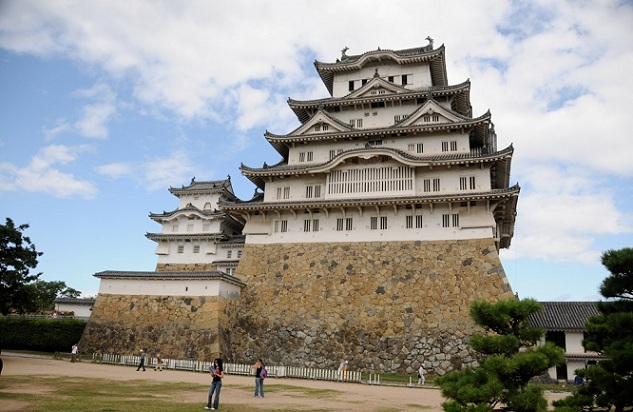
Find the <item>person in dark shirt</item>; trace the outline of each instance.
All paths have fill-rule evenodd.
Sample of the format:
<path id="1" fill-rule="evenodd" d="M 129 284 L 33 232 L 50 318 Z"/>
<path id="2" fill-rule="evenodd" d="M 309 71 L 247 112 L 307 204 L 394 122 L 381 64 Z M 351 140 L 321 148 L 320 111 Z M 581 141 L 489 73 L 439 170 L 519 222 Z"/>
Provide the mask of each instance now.
<path id="1" fill-rule="evenodd" d="M 214 360 L 213 366 L 210 371 L 212 377 L 212 381 L 208 396 L 208 401 L 207 406 L 203 409 L 210 410 L 217 410 L 219 407 L 219 403 L 220 393 L 222 385 L 222 379 L 224 375 L 222 359 L 218 358 Z M 213 396 L 215 392 L 215 398 Z"/>
<path id="2" fill-rule="evenodd" d="M 251 367 L 255 369 L 255 390 L 254 397 L 256 398 L 259 396 L 264 399 L 264 380 L 265 376 L 262 375 L 262 372 L 265 368 L 265 366 L 262 359 L 258 359 L 258 361 Z"/>

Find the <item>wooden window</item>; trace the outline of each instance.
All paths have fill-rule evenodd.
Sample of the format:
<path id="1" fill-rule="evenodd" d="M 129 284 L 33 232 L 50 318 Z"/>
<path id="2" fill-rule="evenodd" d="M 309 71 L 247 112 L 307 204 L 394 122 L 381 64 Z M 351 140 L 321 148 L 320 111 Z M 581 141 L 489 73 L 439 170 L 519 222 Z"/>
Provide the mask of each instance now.
<path id="1" fill-rule="evenodd" d="M 200 251 L 200 245 L 194 245 L 193 248 L 193 253 L 199 253 Z"/>
<path id="2" fill-rule="evenodd" d="M 402 82 L 400 83 L 404 86 L 408 84 L 408 75 L 402 75 L 401 78 Z"/>
<path id="3" fill-rule="evenodd" d="M 354 83 L 356 82 L 352 81 L 349 81 L 348 85 L 348 89 L 349 91 L 353 91 L 354 89 Z"/>
<path id="4" fill-rule="evenodd" d="M 467 178 L 465 177 L 460 177 L 460 190 L 466 190 L 467 188 Z"/>
<path id="5" fill-rule="evenodd" d="M 287 232 L 287 220 L 275 220 L 274 223 L 274 232 Z M 242 256 L 239 250 L 238 254 L 238 258 Z"/>

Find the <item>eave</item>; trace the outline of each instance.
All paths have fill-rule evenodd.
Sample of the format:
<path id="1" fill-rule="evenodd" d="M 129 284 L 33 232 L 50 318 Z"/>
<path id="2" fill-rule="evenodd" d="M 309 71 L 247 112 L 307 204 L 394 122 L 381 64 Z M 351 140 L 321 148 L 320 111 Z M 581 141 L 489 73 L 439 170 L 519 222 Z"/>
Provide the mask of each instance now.
<path id="1" fill-rule="evenodd" d="M 147 232 L 145 236 L 149 239 L 156 242 L 165 241 L 220 241 L 228 239 L 228 236 L 223 233 L 199 234 L 193 233 L 173 234 L 155 233 L 151 233 Z"/>
<path id="2" fill-rule="evenodd" d="M 117 271 L 104 271 L 93 274 L 93 276 L 102 279 L 140 280 L 157 280 L 161 281 L 168 280 L 221 280 L 242 287 L 247 285 L 236 277 L 232 276 L 220 271 L 190 272 L 173 272 L 165 271 L 155 272 L 157 271 L 149 272 Z"/>
<path id="3" fill-rule="evenodd" d="M 503 161 L 505 159 L 511 159 L 514 150 L 512 145 L 503 150 L 488 154 L 480 150 L 464 153 L 424 156 L 417 156 L 401 150 L 385 147 L 368 147 L 346 150 L 324 163 L 315 163 L 308 165 L 295 165 L 271 166 L 263 168 L 251 168 L 244 165 L 240 167 L 241 173 L 262 190 L 265 188 L 265 179 L 273 177 L 288 176 L 298 176 L 319 173 L 324 173 L 340 164 L 347 159 L 363 156 L 389 155 L 404 164 L 414 167 L 428 167 L 455 166 L 465 164 L 473 165 L 478 164 Z M 503 187 L 503 183 L 509 179 L 510 162 L 508 161 L 499 168 L 499 179 L 497 185 Z"/>
<path id="4" fill-rule="evenodd" d="M 472 108 L 470 102 L 470 80 L 467 80 L 461 84 L 446 86 L 434 87 L 416 90 L 407 90 L 407 92 L 355 98 L 344 97 L 340 98 L 328 98 L 304 101 L 298 100 L 288 99 L 288 105 L 294 112 L 301 123 L 305 123 L 320 108 L 327 111 L 335 107 L 354 106 L 369 104 L 380 101 L 389 102 L 396 102 L 406 100 L 432 97 L 433 98 L 449 96 L 455 96 L 454 107 L 455 111 L 465 116 L 472 116 Z"/>
<path id="5" fill-rule="evenodd" d="M 518 196 L 520 189 L 518 184 L 508 188 L 477 192 L 470 192 L 442 194 L 435 194 L 411 196 L 399 196 L 368 198 L 355 198 L 335 199 L 327 200 L 323 199 L 292 201 L 268 202 L 259 201 L 255 202 L 223 203 L 221 205 L 223 209 L 236 212 L 248 210 L 276 210 L 293 209 L 300 210 L 316 208 L 327 208 L 350 207 L 360 206 L 364 207 L 421 204 L 439 203 L 494 200 Z"/>
<path id="6" fill-rule="evenodd" d="M 283 135 L 279 135 L 266 131 L 264 136 L 269 143 L 283 158 L 287 159 L 289 152 L 289 145 L 300 143 L 363 139 L 368 140 L 374 137 L 383 137 L 385 138 L 393 136 L 412 135 L 462 130 L 474 128 L 477 135 L 476 141 L 482 141 L 487 134 L 492 115 L 489 111 L 483 115 L 474 119 L 465 119 L 459 122 L 455 122 L 420 124 L 407 126 L 393 125 L 383 128 L 359 129 L 342 132 L 319 133 L 296 135 L 291 134 Z"/>

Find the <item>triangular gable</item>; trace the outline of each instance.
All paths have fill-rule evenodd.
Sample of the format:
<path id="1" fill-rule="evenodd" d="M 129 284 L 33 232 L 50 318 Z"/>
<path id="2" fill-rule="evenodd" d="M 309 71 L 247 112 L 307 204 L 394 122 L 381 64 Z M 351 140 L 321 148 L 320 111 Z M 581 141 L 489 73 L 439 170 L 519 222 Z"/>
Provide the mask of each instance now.
<path id="1" fill-rule="evenodd" d="M 411 91 L 399 86 L 398 86 L 379 77 L 374 77 L 362 87 L 345 96 L 345 98 L 355 98 L 372 97 L 380 95 L 388 94 L 392 94 L 402 92 L 409 92 Z"/>
<path id="2" fill-rule="evenodd" d="M 463 118 L 453 112 L 442 107 L 437 101 L 431 99 L 426 102 L 417 110 L 403 120 L 398 126 L 405 126 L 422 125 L 442 123 L 454 123 L 463 121 Z"/>
<path id="3" fill-rule="evenodd" d="M 343 123 L 329 115 L 328 113 L 320 109 L 314 116 L 288 135 L 296 135 L 317 134 L 341 132 L 352 130 L 350 126 Z"/>

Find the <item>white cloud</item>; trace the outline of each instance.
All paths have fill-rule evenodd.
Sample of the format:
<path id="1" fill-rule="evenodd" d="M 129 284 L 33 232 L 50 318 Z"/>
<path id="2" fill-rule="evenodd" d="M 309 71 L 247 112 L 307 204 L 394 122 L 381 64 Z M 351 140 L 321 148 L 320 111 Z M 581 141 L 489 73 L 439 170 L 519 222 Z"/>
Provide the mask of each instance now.
<path id="1" fill-rule="evenodd" d="M 102 83 L 99 83 L 89 89 L 78 90 L 75 95 L 83 98 L 95 100 L 95 102 L 85 105 L 82 109 L 82 117 L 75 123 L 75 127 L 80 134 L 86 137 L 104 139 L 108 137 L 108 132 L 107 123 L 116 111 L 116 97 L 110 87 Z"/>
<path id="2" fill-rule="evenodd" d="M 138 162 L 120 162 L 108 164 L 97 167 L 97 172 L 113 179 L 129 178 L 150 191 L 163 190 L 167 187 L 179 184 L 192 178 L 195 174 L 196 168 L 192 162 L 188 153 L 183 150 L 176 150 L 170 156 Z M 212 171 L 205 169 L 205 173 L 212 174 Z"/>
<path id="3" fill-rule="evenodd" d="M 445 43 L 449 81 L 453 84 L 471 78 L 474 116 L 481 115 L 490 107 L 501 147 L 514 143 L 513 177 L 522 184 L 516 235 L 512 243 L 522 256 L 552 261 L 596 261 L 596 240 L 602 236 L 631 234 L 630 206 L 618 204 L 618 188 L 611 185 L 610 180 L 621 177 L 630 187 L 633 176 L 633 144 L 627 122 L 633 102 L 633 78 L 628 72 L 633 64 L 633 49 L 630 37 L 633 12 L 630 2 L 605 1 L 587 2 L 552 0 L 517 2 L 492 0 L 458 3 L 411 0 L 360 7 L 358 2 L 342 0 L 255 2 L 249 1 L 177 3 L 170 2 L 44 1 L 0 2 L 0 47 L 20 53 L 69 58 L 97 72 L 100 82 L 80 96 L 91 100 L 74 126 L 85 136 L 103 139 L 108 136 L 108 123 L 116 113 L 119 87 L 130 88 L 135 99 L 132 106 L 140 112 L 186 122 L 218 122 L 236 135 L 211 137 L 234 151 L 259 147 L 248 138 L 248 132 L 259 128 L 282 134 L 296 128 L 296 119 L 286 104 L 287 97 L 303 100 L 326 97 L 326 90 L 310 64 L 312 59 L 333 62 L 344 46 L 350 46 L 349 55 L 381 48 L 403 48 L 424 45 L 427 34 L 435 38 L 436 46 Z M 187 152 L 177 151 L 170 156 L 136 162 L 113 162 L 96 170 L 112 178 L 133 177 L 138 184 L 156 191 L 189 179 L 197 169 Z M 0 187 L 16 183 L 4 177 L 18 175 L 11 164 L 2 164 Z M 63 121 L 44 132 L 49 139 L 67 130 L 68 122 Z M 327 30 L 323 30 L 325 10 L 327 14 Z"/>
<path id="4" fill-rule="evenodd" d="M 0 163 L 0 190 L 5 191 L 26 190 L 24 191 L 43 193 L 62 198 L 77 196 L 89 199 L 96 197 L 97 190 L 93 183 L 77 178 L 72 174 L 61 171 L 64 166 L 68 166 L 77 159 L 80 152 L 84 151 L 85 147 L 72 147 L 60 145 L 51 145 L 43 148 L 32 158 L 28 166 L 21 168 L 7 162 Z"/>
<path id="5" fill-rule="evenodd" d="M 49 128 L 43 128 L 44 137 L 47 141 L 52 140 L 58 135 L 62 133 L 71 131 L 72 129 L 71 125 L 63 119 L 57 119 L 56 126 Z"/>

